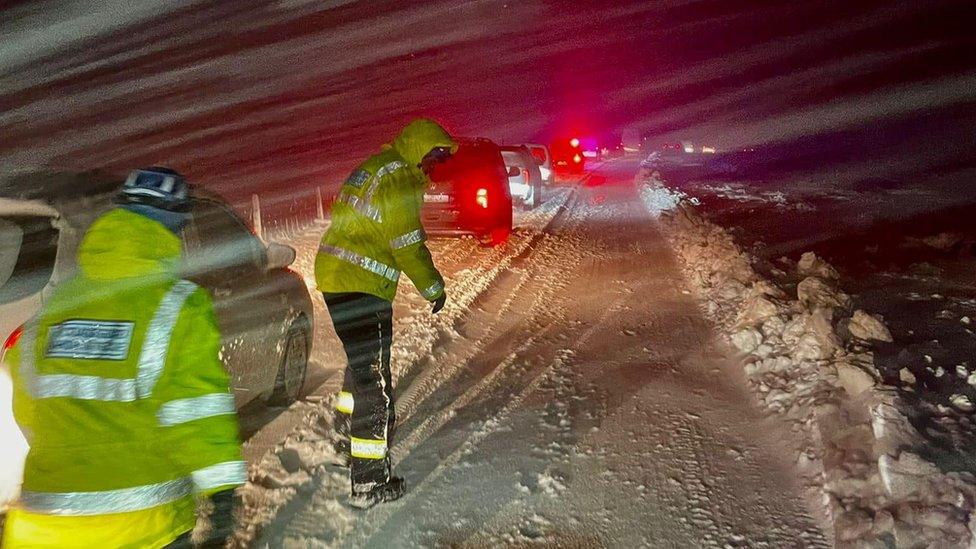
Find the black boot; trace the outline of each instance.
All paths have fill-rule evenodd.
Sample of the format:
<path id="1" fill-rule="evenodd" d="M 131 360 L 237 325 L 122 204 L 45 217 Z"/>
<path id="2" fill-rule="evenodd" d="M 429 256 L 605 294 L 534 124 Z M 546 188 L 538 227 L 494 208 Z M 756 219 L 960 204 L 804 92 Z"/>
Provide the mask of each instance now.
<path id="1" fill-rule="evenodd" d="M 344 439 L 335 436 L 332 440 L 334 453 L 334 456 L 332 460 L 332 465 L 346 468 L 350 466 L 351 458 L 351 450 L 348 438 Z"/>
<path id="2" fill-rule="evenodd" d="M 374 506 L 379 503 L 390 502 L 399 499 L 405 492 L 405 488 L 403 479 L 399 477 L 391 477 L 389 481 L 362 492 L 354 491 L 349 501 L 349 505 L 356 508 L 365 510 Z"/>

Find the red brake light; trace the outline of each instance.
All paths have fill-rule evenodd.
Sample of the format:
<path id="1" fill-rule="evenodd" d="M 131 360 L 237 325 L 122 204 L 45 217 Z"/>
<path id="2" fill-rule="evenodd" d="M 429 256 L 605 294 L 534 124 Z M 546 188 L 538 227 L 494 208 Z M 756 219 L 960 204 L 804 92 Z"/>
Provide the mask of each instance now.
<path id="1" fill-rule="evenodd" d="M 2 359 L 6 352 L 11 349 L 16 345 L 23 333 L 23 326 L 20 326 L 10 334 L 6 340 L 0 353 L 0 359 Z"/>
<path id="2" fill-rule="evenodd" d="M 488 193 L 487 189 L 483 188 L 478 188 L 476 195 L 476 203 L 483 208 L 488 209 Z"/>
<path id="3" fill-rule="evenodd" d="M 575 148 L 579 147 L 581 141 L 577 138 L 571 138 L 570 143 L 571 147 Z"/>
<path id="4" fill-rule="evenodd" d="M 573 159 L 575 163 L 579 163 L 582 162 L 582 157 L 578 154 L 576 154 Z"/>

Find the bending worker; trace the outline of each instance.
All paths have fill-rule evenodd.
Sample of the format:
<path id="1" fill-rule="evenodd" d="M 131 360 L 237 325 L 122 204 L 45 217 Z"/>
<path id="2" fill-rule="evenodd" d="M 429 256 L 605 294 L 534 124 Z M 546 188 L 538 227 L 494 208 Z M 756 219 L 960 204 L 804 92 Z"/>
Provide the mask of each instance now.
<path id="1" fill-rule="evenodd" d="M 14 381 L 13 404 L 15 418 L 30 443 L 19 500 L 9 514 L 4 534 L 3 547 L 128 548 L 190 547 L 190 534 L 196 524 L 195 498 L 211 499 L 210 531 L 201 546 L 222 547 L 232 532 L 235 489 L 246 481 L 234 404 L 227 375 L 218 356 L 221 340 L 209 292 L 179 277 L 181 246 L 179 235 L 189 204 L 187 185 L 180 174 L 162 167 L 133 171 L 116 199 L 120 206 L 96 220 L 83 237 L 78 253 L 79 273 L 57 287 L 41 311 L 25 325 L 18 340 L 5 357 Z"/>
<path id="2" fill-rule="evenodd" d="M 394 396 L 390 366 L 390 352 L 392 341 L 392 306 L 401 272 L 405 273 L 424 297 L 433 304 L 433 313 L 440 311 L 446 300 L 444 281 L 433 263 L 420 218 L 420 211 L 431 170 L 456 152 L 457 144 L 441 126 L 427 119 L 419 119 L 406 126 L 397 138 L 353 172 L 344 184 L 332 210 L 332 223 L 322 240 L 315 267 L 318 288 L 322 291 L 337 334 L 342 342 L 348 359 L 343 388 L 336 405 L 336 450 L 349 458 L 352 496 L 350 504 L 363 508 L 399 498 L 403 493 L 403 480 L 392 475 L 388 453 L 395 424 Z"/>

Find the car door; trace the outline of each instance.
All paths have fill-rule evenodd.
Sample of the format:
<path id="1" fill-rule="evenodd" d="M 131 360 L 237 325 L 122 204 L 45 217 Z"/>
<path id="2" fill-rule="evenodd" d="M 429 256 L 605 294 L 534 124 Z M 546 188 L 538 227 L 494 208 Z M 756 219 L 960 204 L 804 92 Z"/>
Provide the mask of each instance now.
<path id="1" fill-rule="evenodd" d="M 239 405 L 249 401 L 272 388 L 278 368 L 279 347 L 285 331 L 286 296 L 269 277 L 265 247 L 242 220 L 226 204 L 210 199 L 195 199 L 189 221 L 184 230 L 186 277 L 211 290 L 223 341 L 221 358 L 231 374 Z"/>

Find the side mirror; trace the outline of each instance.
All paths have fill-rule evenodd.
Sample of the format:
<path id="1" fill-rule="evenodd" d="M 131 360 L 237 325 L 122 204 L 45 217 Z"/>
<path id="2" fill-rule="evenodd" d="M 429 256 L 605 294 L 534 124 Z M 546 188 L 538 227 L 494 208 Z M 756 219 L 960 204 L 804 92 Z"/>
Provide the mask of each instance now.
<path id="1" fill-rule="evenodd" d="M 515 166 L 510 166 L 508 167 L 507 168 L 507 175 L 510 177 L 516 177 L 520 175 L 521 171 L 519 167 Z"/>
<path id="2" fill-rule="evenodd" d="M 288 267 L 293 264 L 297 256 L 296 250 L 290 246 L 272 242 L 267 245 L 267 270 L 283 269 Z"/>

